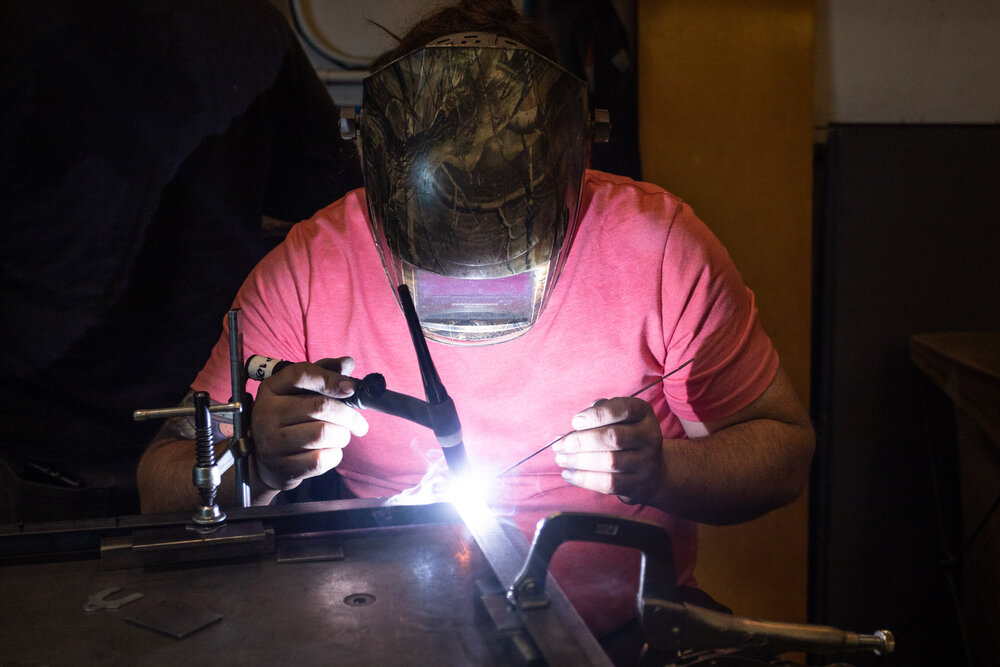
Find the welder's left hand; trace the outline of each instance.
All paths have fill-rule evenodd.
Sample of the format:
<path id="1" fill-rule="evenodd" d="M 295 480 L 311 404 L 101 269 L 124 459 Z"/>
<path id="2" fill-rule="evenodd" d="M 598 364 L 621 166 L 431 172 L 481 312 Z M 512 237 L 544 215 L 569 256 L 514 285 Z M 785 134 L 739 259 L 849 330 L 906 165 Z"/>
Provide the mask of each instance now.
<path id="1" fill-rule="evenodd" d="M 602 399 L 573 417 L 572 425 L 576 430 L 553 445 L 557 464 L 563 468 L 562 477 L 571 484 L 605 494 L 616 495 L 624 502 L 631 504 L 648 503 L 662 490 L 666 477 L 663 449 L 663 439 L 658 421 L 650 404 L 640 399 L 621 397 L 610 399 Z"/>

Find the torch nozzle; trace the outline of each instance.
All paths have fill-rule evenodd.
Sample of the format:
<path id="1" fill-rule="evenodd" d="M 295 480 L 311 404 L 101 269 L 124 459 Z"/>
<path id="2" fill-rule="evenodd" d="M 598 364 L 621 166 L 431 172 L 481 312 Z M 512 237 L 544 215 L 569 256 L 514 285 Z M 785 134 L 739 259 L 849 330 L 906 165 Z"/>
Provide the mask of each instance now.
<path id="1" fill-rule="evenodd" d="M 469 464 L 465 448 L 464 443 L 460 441 L 456 445 L 449 447 L 442 447 L 445 460 L 449 470 L 455 475 L 463 475 L 469 468 Z"/>

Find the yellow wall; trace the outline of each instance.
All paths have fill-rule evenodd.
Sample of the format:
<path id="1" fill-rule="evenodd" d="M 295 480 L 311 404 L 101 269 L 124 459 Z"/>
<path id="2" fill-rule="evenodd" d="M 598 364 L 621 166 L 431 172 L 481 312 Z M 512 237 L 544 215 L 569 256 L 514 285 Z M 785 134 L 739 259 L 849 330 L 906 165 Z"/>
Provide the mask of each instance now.
<path id="1" fill-rule="evenodd" d="M 763 321 L 797 390 L 806 401 L 809 381 L 811 261 L 813 6 L 809 0 L 638 0 L 638 45 L 640 133 L 644 177 L 685 199 L 728 248 L 748 285 L 754 290 Z M 804 621 L 806 616 L 807 504 L 803 497 L 797 503 L 750 523 L 734 527 L 702 527 L 697 575 L 701 587 L 739 614 L 773 620 Z"/>

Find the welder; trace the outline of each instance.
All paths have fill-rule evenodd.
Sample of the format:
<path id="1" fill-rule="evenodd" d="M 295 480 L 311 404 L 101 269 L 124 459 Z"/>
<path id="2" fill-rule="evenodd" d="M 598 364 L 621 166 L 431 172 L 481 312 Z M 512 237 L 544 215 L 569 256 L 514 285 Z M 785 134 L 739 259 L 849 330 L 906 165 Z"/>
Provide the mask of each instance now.
<path id="1" fill-rule="evenodd" d="M 361 497 L 393 496 L 418 484 L 441 459 L 441 449 L 426 428 L 408 421 L 346 406 L 356 378 L 377 370 L 395 391 L 417 396 L 422 386 L 396 288 L 408 287 L 441 378 L 458 410 L 471 469 L 498 473 L 568 430 L 552 448 L 499 478 L 493 509 L 508 513 L 529 537 L 538 519 L 558 510 L 604 512 L 652 519 L 670 530 L 681 588 L 693 589 L 697 522 L 732 523 L 751 519 L 794 500 L 805 487 L 814 442 L 809 420 L 758 320 L 754 299 L 723 247 L 683 201 L 657 186 L 586 169 L 594 121 L 587 105 L 586 84 L 560 67 L 550 38 L 505 0 L 470 0 L 436 12 L 401 37 L 397 48 L 377 60 L 366 81 L 357 131 L 365 185 L 295 226 L 285 242 L 255 268 L 237 295 L 246 353 L 297 361 L 250 389 L 256 393 L 252 417 L 254 502 L 264 504 L 335 475 L 340 494 Z M 558 551 L 549 568 L 594 633 L 602 637 L 633 618 L 639 555 L 604 545 L 571 543 Z M 139 483 L 145 512 L 185 509 L 198 503 L 189 482 L 193 453 L 188 425 L 174 421 L 166 425 L 140 462 Z M 224 402 L 230 391 L 226 332 L 191 387 Z M 683 365 L 683 369 L 634 398 L 633 391 Z"/>

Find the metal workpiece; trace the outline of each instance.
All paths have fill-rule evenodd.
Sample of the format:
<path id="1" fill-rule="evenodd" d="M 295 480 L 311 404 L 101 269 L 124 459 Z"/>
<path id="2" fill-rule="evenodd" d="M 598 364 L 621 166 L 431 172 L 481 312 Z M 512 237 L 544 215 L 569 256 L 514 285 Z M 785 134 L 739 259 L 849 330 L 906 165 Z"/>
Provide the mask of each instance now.
<path id="1" fill-rule="evenodd" d="M 260 521 L 246 520 L 203 525 L 193 524 L 156 526 L 136 529 L 129 534 L 102 538 L 100 550 L 100 566 L 103 571 L 111 571 L 142 567 L 176 566 L 230 558 L 260 557 L 275 552 L 275 539 L 273 530 L 264 526 Z"/>
<path id="2" fill-rule="evenodd" d="M 178 603 L 171 601 L 162 601 L 156 604 L 138 609 L 126 615 L 126 621 L 135 626 L 157 632 L 177 640 L 181 640 L 198 631 L 223 619 L 221 615 L 210 610 L 194 608 L 188 605 Z"/>
<path id="3" fill-rule="evenodd" d="M 0 618 L 4 619 L 3 660 L 18 664 L 140 664 L 153 667 L 182 664 L 292 664 L 305 666 L 339 664 L 421 664 L 498 667 L 526 663 L 521 656 L 532 655 L 533 635 L 508 636 L 498 632 L 480 606 L 480 581 L 502 596 L 503 588 L 483 550 L 467 531 L 451 505 L 390 506 L 385 501 L 355 500 L 234 509 L 217 536 L 252 522 L 258 525 L 225 545 L 222 537 L 206 539 L 186 529 L 185 516 L 125 516 L 114 522 L 117 535 L 102 540 L 121 543 L 113 550 L 134 558 L 151 554 L 168 559 L 172 553 L 219 549 L 212 558 L 151 566 L 139 560 L 124 568 L 104 570 L 77 551 L 0 565 Z M 145 595 L 117 612 L 84 612 L 81 607 L 93 593 L 111 588 Z M 527 548 L 503 531 L 489 548 L 510 555 L 506 570 L 516 572 Z M 189 541 L 184 547 L 163 536 L 163 529 L 173 530 Z M 595 660 L 538 662 L 539 657 L 529 664 L 587 665 Z M 576 643 L 579 635 L 564 627 L 558 641 Z M 552 609 L 569 603 L 551 589 Z M 250 552 L 269 539 L 272 549 L 254 555 Z M 240 539 L 249 551 L 236 556 Z M 0 535 L 0 551 L 6 546 L 5 536 Z M 254 538 L 255 530 L 270 537 Z"/>
<path id="4" fill-rule="evenodd" d="M 513 624 L 519 642 L 528 641 L 541 657 L 541 662 L 528 661 L 533 664 L 577 666 L 590 665 L 611 667 L 612 663 L 554 580 L 550 576 L 545 588 L 548 592 L 546 604 L 526 607 L 508 603 L 506 615 L 500 609 L 500 600 L 506 598 L 506 591 L 516 579 L 525 561 L 526 541 L 517 528 L 512 526 L 507 530 L 487 511 L 470 503 L 456 507 L 468 529 L 491 566 L 503 589 L 491 595 L 483 595 L 483 602 L 491 616 L 499 624 L 497 630 L 510 635 Z M 532 652 L 523 646 L 517 650 L 523 656 Z"/>
<path id="5" fill-rule="evenodd" d="M 121 664 L 172 665 L 183 663 L 327 665 L 339 661 L 361 664 L 512 665 L 611 665 L 609 659 L 543 565 L 562 541 L 584 540 L 639 545 L 646 557 L 640 590 L 640 615 L 650 664 L 692 664 L 692 654 L 734 665 L 762 664 L 739 656 L 802 651 L 812 654 L 891 653 L 896 643 L 888 630 L 866 635 L 826 627 L 749 620 L 679 602 L 667 577 L 673 571 L 658 554 L 664 545 L 656 536 L 650 548 L 646 522 L 607 516 L 566 513 L 547 517 L 530 548 L 518 528 L 471 504 L 396 505 L 381 498 L 232 509 L 228 521 L 206 535 L 191 530 L 187 515 L 134 516 L 102 521 L 67 522 L 8 528 L 0 532 L 0 618 L 4 619 L 3 660 L 27 664 Z M 139 591 L 144 596 L 128 602 L 127 613 L 93 613 L 123 605 Z M 544 593 L 544 604 L 530 603 L 536 593 Z M 84 613 L 81 603 L 95 607 Z"/>
<path id="6" fill-rule="evenodd" d="M 109 540 L 123 540 L 130 549 L 134 536 L 173 530 L 175 534 L 190 539 L 199 539 L 187 530 L 190 525 L 190 512 L 176 512 L 171 514 L 138 515 L 82 520 L 0 525 L 0 566 L 28 564 L 41 560 L 61 560 L 73 558 L 99 558 Z M 265 523 L 276 535 L 308 534 L 332 531 L 384 528 L 427 523 L 454 523 L 462 521 L 450 502 L 425 505 L 404 505 L 391 503 L 384 499 L 349 499 L 317 502 L 229 509 L 224 531 L 228 534 L 249 525 Z M 154 537 L 151 542 L 158 543 Z"/>

